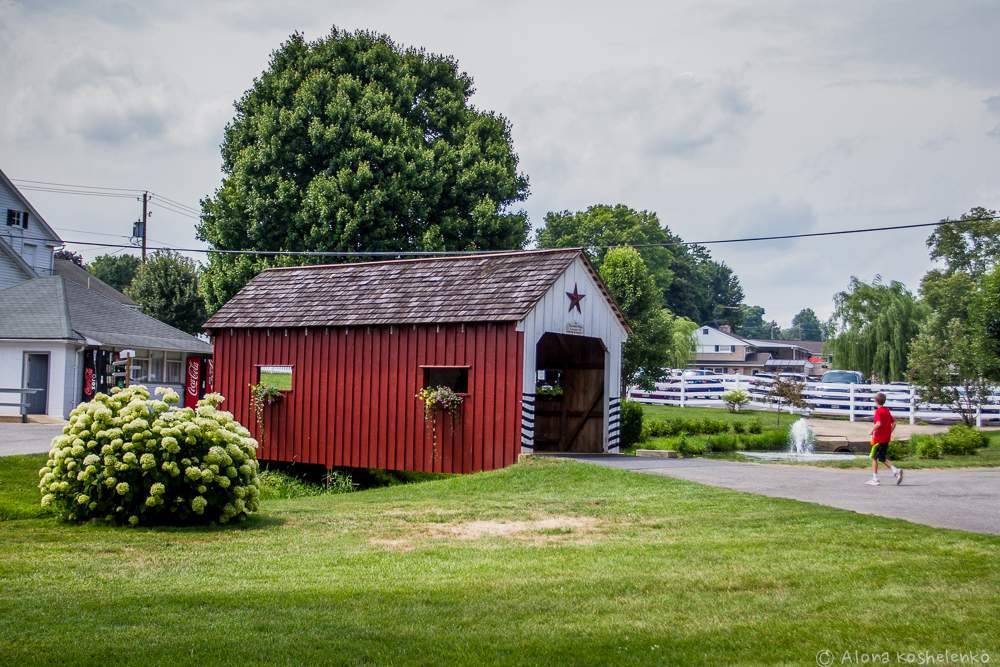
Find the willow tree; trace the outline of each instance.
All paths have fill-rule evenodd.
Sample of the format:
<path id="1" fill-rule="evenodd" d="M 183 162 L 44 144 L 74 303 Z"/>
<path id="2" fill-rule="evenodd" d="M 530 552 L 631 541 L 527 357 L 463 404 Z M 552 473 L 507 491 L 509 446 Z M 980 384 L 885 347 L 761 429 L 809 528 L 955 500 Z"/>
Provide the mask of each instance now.
<path id="1" fill-rule="evenodd" d="M 837 333 L 828 343 L 828 350 L 833 354 L 833 363 L 837 368 L 857 370 L 867 377 L 874 377 L 884 382 L 904 380 L 907 370 L 907 357 L 911 342 L 917 336 L 921 325 L 928 314 L 928 308 L 899 281 L 886 282 L 877 276 L 871 284 L 852 277 L 848 289 L 835 295 L 834 320 L 837 326 Z"/>

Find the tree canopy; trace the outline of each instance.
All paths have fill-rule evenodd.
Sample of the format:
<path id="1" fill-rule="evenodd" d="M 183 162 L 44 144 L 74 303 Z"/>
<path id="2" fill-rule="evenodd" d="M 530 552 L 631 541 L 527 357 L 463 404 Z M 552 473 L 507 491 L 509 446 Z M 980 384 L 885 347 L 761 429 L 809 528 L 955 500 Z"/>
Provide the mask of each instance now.
<path id="1" fill-rule="evenodd" d="M 76 252 L 64 248 L 54 252 L 54 259 L 61 259 L 69 261 L 80 267 L 84 267 L 84 263 L 82 255 Z"/>
<path id="2" fill-rule="evenodd" d="M 99 279 L 118 290 L 124 292 L 134 278 L 141 264 L 141 259 L 132 255 L 121 254 L 117 255 L 106 254 L 97 257 L 85 266 L 88 271 Z"/>
<path id="3" fill-rule="evenodd" d="M 662 304 L 674 314 L 698 321 L 734 322 L 740 315 L 738 307 L 744 296 L 739 280 L 725 264 L 714 262 L 705 248 L 685 246 L 681 239 L 660 223 L 656 214 L 649 211 L 638 211 L 622 204 L 612 206 L 601 204 L 576 212 L 564 211 L 548 213 L 536 236 L 537 245 L 542 248 L 565 247 L 582 247 L 596 266 L 600 267 L 610 248 L 621 246 L 636 246 L 660 292 Z"/>
<path id="4" fill-rule="evenodd" d="M 978 206 L 958 218 L 964 223 L 958 224 L 947 224 L 936 227 L 927 240 L 931 259 L 944 262 L 945 268 L 943 273 L 949 275 L 960 271 L 976 277 L 982 276 L 993 268 L 1000 259 L 1000 221 L 992 219 L 997 217 L 997 211 Z"/>
<path id="5" fill-rule="evenodd" d="M 309 42 L 296 32 L 272 54 L 268 67 L 236 103 L 236 115 L 226 127 L 222 149 L 223 182 L 213 195 L 203 200 L 198 235 L 216 249 L 242 250 L 371 251 L 509 249 L 524 247 L 528 231 L 527 214 L 510 208 L 528 196 L 528 179 L 519 172 L 507 119 L 497 113 L 476 109 L 468 102 L 474 91 L 472 78 L 450 57 L 397 45 L 387 36 L 365 31 L 350 32 L 334 28 L 326 37 Z M 213 312 L 266 265 L 328 261 L 285 257 L 279 260 L 256 256 L 211 254 L 203 279 L 203 291 Z"/>
<path id="6" fill-rule="evenodd" d="M 622 367 L 622 389 L 636 384 L 648 389 L 667 375 L 669 368 L 685 367 L 694 352 L 693 334 L 698 325 L 685 318 L 675 316 L 662 306 L 662 296 L 653 276 L 639 252 L 633 248 L 619 247 L 607 251 L 599 273 L 634 331 L 623 348 Z"/>
<path id="7" fill-rule="evenodd" d="M 791 330 L 787 332 L 788 336 L 782 336 L 788 339 L 815 341 L 823 341 L 823 327 L 818 317 L 813 309 L 809 308 L 804 308 L 793 317 Z"/>
<path id="8" fill-rule="evenodd" d="M 127 291 L 128 295 L 136 302 L 144 313 L 188 333 L 199 332 L 206 318 L 205 303 L 198 289 L 199 265 L 189 258 L 168 250 L 153 252 L 140 267 Z"/>

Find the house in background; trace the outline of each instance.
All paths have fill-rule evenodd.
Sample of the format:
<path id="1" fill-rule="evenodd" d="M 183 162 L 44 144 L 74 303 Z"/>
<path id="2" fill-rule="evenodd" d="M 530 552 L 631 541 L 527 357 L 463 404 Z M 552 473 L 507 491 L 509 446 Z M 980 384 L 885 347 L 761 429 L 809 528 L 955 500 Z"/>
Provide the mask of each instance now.
<path id="1" fill-rule="evenodd" d="M 821 351 L 822 343 L 809 342 L 809 348 L 801 341 L 788 341 L 741 338 L 733 334 L 730 327 L 726 325 L 717 328 L 704 325 L 695 332 L 695 357 L 689 364 L 689 368 L 733 374 L 754 375 L 761 373 L 795 373 L 809 375 L 819 375 L 822 369 L 821 362 L 812 360 L 818 356 L 815 346 Z"/>
<path id="2" fill-rule="evenodd" d="M 122 350 L 135 350 L 130 379 L 134 382 L 173 388 L 187 397 L 186 388 L 202 394 L 210 374 L 210 344 L 139 312 L 131 299 L 70 262 L 54 258 L 55 249 L 62 245 L 61 239 L 10 180 L 0 170 L 0 210 L 7 224 L 0 229 L 0 389 L 30 388 L 38 390 L 28 396 L 27 414 L 64 418 L 80 402 L 115 385 L 110 366 Z M 0 416 L 19 415 L 19 407 L 0 406 Z M 0 403 L 16 403 L 18 394 L 2 393 Z M 197 373 L 197 387 L 188 387 L 187 376 Z"/>

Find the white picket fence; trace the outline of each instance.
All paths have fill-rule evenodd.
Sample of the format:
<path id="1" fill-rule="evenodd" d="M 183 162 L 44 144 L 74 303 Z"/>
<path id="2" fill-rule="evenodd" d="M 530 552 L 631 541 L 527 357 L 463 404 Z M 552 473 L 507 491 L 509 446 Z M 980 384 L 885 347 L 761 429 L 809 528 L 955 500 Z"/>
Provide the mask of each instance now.
<path id="1" fill-rule="evenodd" d="M 950 406 L 921 402 L 915 388 L 908 384 L 851 384 L 806 382 L 802 395 L 811 407 L 807 410 L 799 410 L 786 406 L 782 409 L 792 412 L 846 416 L 852 421 L 871 418 L 875 408 L 873 397 L 878 391 L 886 394 L 886 404 L 899 419 L 907 418 L 912 425 L 917 419 L 932 422 L 955 422 L 961 418 Z M 642 403 L 678 406 L 725 408 L 721 395 L 729 390 L 742 389 L 750 395 L 752 401 L 747 407 L 753 409 L 775 409 L 776 405 L 770 394 L 771 379 L 737 375 L 721 375 L 687 376 L 675 370 L 668 379 L 657 384 L 652 392 L 633 387 L 628 390 L 628 398 Z M 991 394 L 988 402 L 980 406 L 977 412 L 977 425 L 997 425 L 1000 421 L 1000 387 Z"/>

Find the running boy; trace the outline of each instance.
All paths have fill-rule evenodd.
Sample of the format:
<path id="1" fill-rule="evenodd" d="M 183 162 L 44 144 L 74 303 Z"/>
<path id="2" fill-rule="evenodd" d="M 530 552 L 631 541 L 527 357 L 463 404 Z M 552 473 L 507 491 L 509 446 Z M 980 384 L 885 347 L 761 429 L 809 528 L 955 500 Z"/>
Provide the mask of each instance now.
<path id="1" fill-rule="evenodd" d="M 872 462 L 872 479 L 865 484 L 876 486 L 880 484 L 878 477 L 878 465 L 880 461 L 891 469 L 898 485 L 903 481 L 903 470 L 896 467 L 887 459 L 887 450 L 896 426 L 896 422 L 889 409 L 885 407 L 886 395 L 880 392 L 873 398 L 878 406 L 874 414 L 874 426 L 870 433 L 872 445 L 870 455 Z"/>

